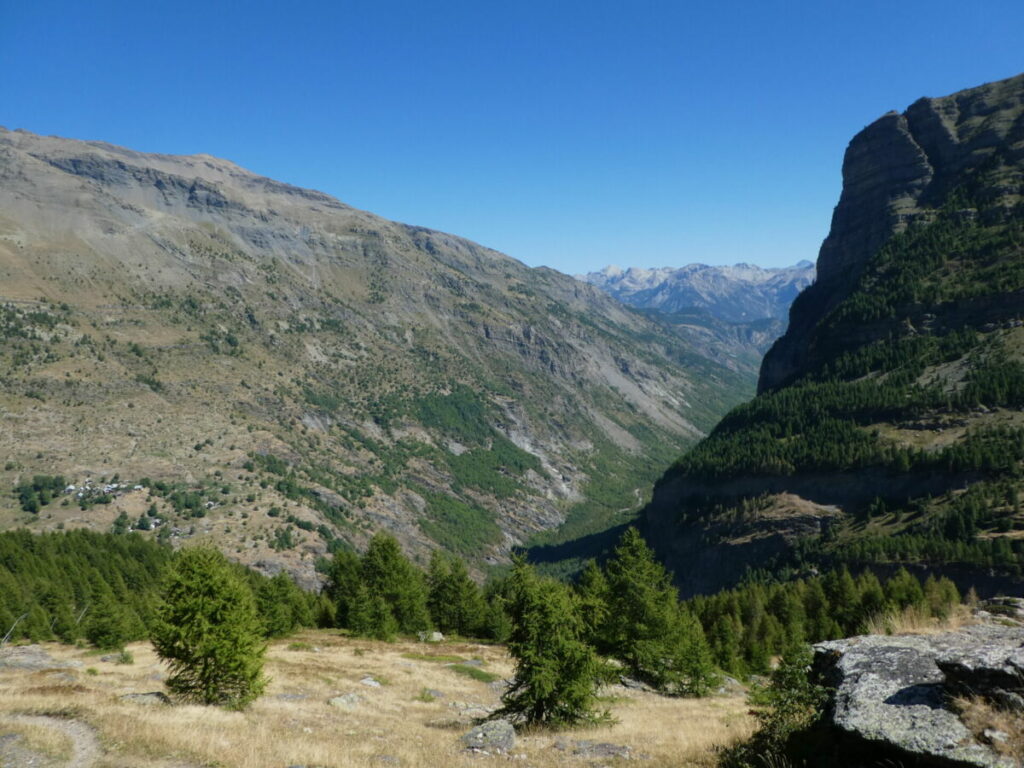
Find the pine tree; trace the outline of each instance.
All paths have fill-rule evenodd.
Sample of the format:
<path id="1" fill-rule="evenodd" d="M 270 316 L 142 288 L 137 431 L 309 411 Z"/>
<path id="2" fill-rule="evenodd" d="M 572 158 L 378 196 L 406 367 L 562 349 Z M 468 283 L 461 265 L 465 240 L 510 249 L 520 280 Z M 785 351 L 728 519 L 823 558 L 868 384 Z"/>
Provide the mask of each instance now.
<path id="1" fill-rule="evenodd" d="M 241 708 L 260 695 L 266 683 L 262 670 L 266 647 L 254 598 L 248 586 L 236 575 L 223 555 L 214 549 L 197 548 L 181 551 L 174 563 L 164 585 L 163 598 L 152 632 L 152 642 L 158 654 L 170 667 L 167 688 L 187 700 Z"/>
<path id="2" fill-rule="evenodd" d="M 351 628 L 350 613 L 361 581 L 359 557 L 353 552 L 348 550 L 338 550 L 335 554 L 328 573 L 328 582 L 326 588 L 328 594 L 334 602 L 336 625 L 343 628 Z"/>
<path id="3" fill-rule="evenodd" d="M 633 675 L 661 689 L 676 693 L 699 694 L 706 691 L 713 681 L 714 675 L 706 640 L 698 622 L 690 620 L 679 609 L 677 592 L 672 586 L 665 568 L 654 560 L 653 554 L 635 527 L 626 531 L 607 566 L 608 604 L 607 641 L 611 655 L 621 660 Z M 688 655 L 699 651 L 702 657 L 698 662 Z"/>
<path id="4" fill-rule="evenodd" d="M 533 568 L 519 558 L 515 563 L 509 586 L 509 610 L 513 629 L 508 642 L 509 651 L 516 661 L 515 675 L 511 685 L 502 697 L 503 706 L 493 716 L 509 715 L 525 724 L 558 727 L 599 720 L 608 715 L 595 712 L 597 686 L 607 673 L 595 650 L 584 641 L 585 627 L 580 617 L 577 604 L 569 590 L 559 583 L 539 578 Z"/>
<path id="5" fill-rule="evenodd" d="M 377 533 L 372 539 L 366 552 L 360 562 L 360 578 L 371 594 L 382 597 L 390 609 L 398 625 L 398 631 L 410 635 L 430 628 L 430 621 L 426 598 L 426 591 L 423 576 L 402 553 L 400 546 L 395 538 L 384 533 Z"/>
<path id="6" fill-rule="evenodd" d="M 399 626 L 390 606 L 383 596 L 377 593 L 373 593 L 365 584 L 360 584 L 352 601 L 349 611 L 349 627 L 354 634 L 388 642 L 394 640 L 399 630 Z"/>
<path id="7" fill-rule="evenodd" d="M 486 607 L 479 589 L 469 576 L 465 563 L 459 558 L 436 549 L 432 554 L 427 577 L 428 589 L 428 607 L 435 626 L 443 633 L 465 636 L 479 635 L 484 622 Z"/>
<path id="8" fill-rule="evenodd" d="M 588 641 L 601 653 L 609 653 L 609 643 L 607 639 L 607 626 L 609 610 L 608 603 L 608 583 L 603 571 L 593 559 L 587 561 L 580 575 L 576 588 L 580 600 L 581 612 L 586 628 Z"/>
<path id="9" fill-rule="evenodd" d="M 115 599 L 110 591 L 107 590 L 100 594 L 89 610 L 85 628 L 85 636 L 88 641 L 98 648 L 106 650 L 121 649 L 132 637 L 132 623 L 123 604 Z"/>
<path id="10" fill-rule="evenodd" d="M 301 626 L 309 626 L 312 622 L 312 617 L 305 597 L 288 575 L 282 571 L 270 579 L 261 582 L 256 593 L 260 614 L 264 622 L 266 636 L 274 638 L 288 635 Z"/>

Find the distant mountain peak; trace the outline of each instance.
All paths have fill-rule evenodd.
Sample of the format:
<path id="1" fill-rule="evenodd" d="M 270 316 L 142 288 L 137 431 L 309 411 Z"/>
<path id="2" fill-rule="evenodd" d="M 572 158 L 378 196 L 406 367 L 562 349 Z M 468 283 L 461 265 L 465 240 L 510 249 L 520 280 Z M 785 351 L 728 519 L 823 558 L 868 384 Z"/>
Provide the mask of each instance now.
<path id="1" fill-rule="evenodd" d="M 785 320 L 790 304 L 799 292 L 814 281 L 815 267 L 810 261 L 802 261 L 793 266 L 781 268 L 768 268 L 744 262 L 733 265 L 713 266 L 700 263 L 692 263 L 682 267 L 664 267 L 652 268 L 607 266 L 599 271 L 576 276 L 581 280 L 597 286 L 621 301 L 634 307 L 672 313 L 701 309 L 708 311 L 715 318 L 729 322 L 742 322 L 771 318 Z"/>

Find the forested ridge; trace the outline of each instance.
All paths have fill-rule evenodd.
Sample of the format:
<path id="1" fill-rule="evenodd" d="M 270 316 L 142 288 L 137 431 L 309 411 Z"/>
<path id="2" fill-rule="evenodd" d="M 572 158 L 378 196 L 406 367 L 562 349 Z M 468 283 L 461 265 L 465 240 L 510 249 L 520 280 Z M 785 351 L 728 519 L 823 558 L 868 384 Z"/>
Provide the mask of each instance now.
<path id="1" fill-rule="evenodd" d="M 770 388 L 726 415 L 709 436 L 677 460 L 659 483 L 661 515 L 674 515 L 676 522 L 709 545 L 742 535 L 745 525 L 762 518 L 776 494 L 786 490 L 823 505 L 838 505 L 844 515 L 822 519 L 819 534 L 802 538 L 769 562 L 750 564 L 753 569 L 886 563 L 952 564 L 993 569 L 1018 576 L 1024 563 L 1024 523 L 1019 498 L 1024 482 L 1024 366 L 1024 204 L 1007 197 L 1005 179 L 1014 160 L 996 152 L 984 166 L 961 180 L 938 205 L 919 213 L 869 259 L 852 289 L 809 331 L 805 366 L 781 387 Z M 800 303 L 822 299 L 809 291 L 794 302 L 794 318 L 804 311 Z"/>

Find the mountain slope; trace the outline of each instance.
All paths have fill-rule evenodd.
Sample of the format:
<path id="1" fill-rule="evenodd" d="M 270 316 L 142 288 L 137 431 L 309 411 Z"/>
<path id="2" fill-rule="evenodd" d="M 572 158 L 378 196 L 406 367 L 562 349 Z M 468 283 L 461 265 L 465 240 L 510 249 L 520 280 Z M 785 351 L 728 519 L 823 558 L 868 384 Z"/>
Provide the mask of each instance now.
<path id="1" fill-rule="evenodd" d="M 385 220 L 324 195 L 254 175 L 222 159 L 144 154 L 104 144 L 0 130 L 0 451 L 5 461 L 0 481 L 16 493 L 0 495 L 0 524 L 106 528 L 124 511 L 120 525 L 148 525 L 165 538 L 210 537 L 239 559 L 311 573 L 313 559 L 331 546 L 360 545 L 374 529 L 390 528 L 414 554 L 441 545 L 482 561 L 502 560 L 511 546 L 560 523 L 597 480 L 611 509 L 634 503 L 633 491 L 664 459 L 693 440 L 746 391 L 743 378 L 707 360 L 595 289 L 548 269 L 535 269 L 461 238 Z M 55 475 L 77 488 L 62 497 Z"/>
<path id="2" fill-rule="evenodd" d="M 989 571 L 1013 579 L 1024 563 L 1024 522 L 1019 503 L 1024 467 L 1024 82 L 1024 75 L 938 99 L 921 99 L 902 114 L 888 113 L 852 139 L 844 162 L 842 195 L 818 261 L 818 280 L 793 302 L 789 329 L 763 360 L 758 398 L 728 414 L 707 439 L 681 458 L 661 480 L 646 515 L 650 536 L 674 567 L 686 592 L 711 591 L 740 579 L 748 569 L 773 569 L 836 561 L 887 566 L 903 563 L 941 565 L 968 585 Z"/>

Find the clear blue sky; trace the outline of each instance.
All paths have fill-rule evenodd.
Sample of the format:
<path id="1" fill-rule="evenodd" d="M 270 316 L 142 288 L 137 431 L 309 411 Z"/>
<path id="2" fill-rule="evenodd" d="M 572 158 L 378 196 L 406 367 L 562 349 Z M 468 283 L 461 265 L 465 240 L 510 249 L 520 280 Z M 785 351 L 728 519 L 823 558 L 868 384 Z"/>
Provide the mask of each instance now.
<path id="1" fill-rule="evenodd" d="M 746 261 L 778 266 L 815 257 L 839 192 L 842 153 L 851 135 L 889 109 L 903 109 L 921 95 L 937 96 L 1024 71 L 1024 3 L 1020 0 L 884 0 L 783 0 L 516 2 L 421 0 L 200 2 L 0 0 L 0 124 L 47 134 L 108 141 L 147 151 L 215 154 L 277 179 L 326 191 L 353 205 L 398 220 L 461 234 L 527 262 L 576 273 L 610 264 L 648 266 Z"/>

